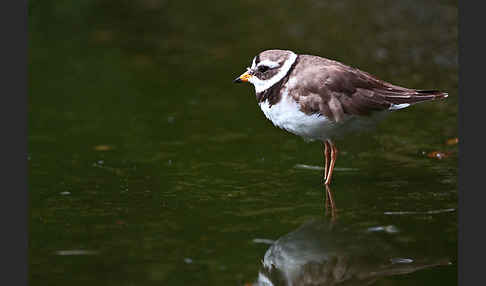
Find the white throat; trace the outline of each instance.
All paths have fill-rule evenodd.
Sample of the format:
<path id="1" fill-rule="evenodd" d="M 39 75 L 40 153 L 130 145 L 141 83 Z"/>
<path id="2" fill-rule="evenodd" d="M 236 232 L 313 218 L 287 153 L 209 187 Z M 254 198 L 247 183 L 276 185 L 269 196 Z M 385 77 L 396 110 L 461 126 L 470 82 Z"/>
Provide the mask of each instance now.
<path id="1" fill-rule="evenodd" d="M 261 80 L 254 76 L 249 79 L 249 82 L 253 84 L 255 88 L 255 91 L 258 93 L 262 92 L 269 88 L 278 82 L 285 77 L 294 63 L 297 58 L 297 54 L 296 54 L 292 52 L 291 53 L 286 61 L 285 61 L 280 70 L 276 75 L 271 78 L 267 80 Z M 253 60 L 252 69 L 256 69 L 255 62 Z M 266 64 L 270 66 L 271 63 L 269 63 L 266 60 Z"/>

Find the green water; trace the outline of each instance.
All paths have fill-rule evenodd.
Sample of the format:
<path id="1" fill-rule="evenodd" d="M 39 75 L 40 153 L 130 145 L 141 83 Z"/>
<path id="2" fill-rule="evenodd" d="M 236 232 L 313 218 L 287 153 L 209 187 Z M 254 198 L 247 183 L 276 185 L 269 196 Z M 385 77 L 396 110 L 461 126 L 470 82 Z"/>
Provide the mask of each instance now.
<path id="1" fill-rule="evenodd" d="M 455 1 L 256 1 L 229 1 L 195 2 L 146 0 L 128 1 L 29 1 L 29 125 L 28 146 L 30 218 L 29 227 L 29 257 L 30 285 L 240 285 L 256 281 L 270 242 L 293 232 L 310 221 L 327 222 L 319 170 L 299 166 L 322 166 L 320 143 L 309 143 L 272 125 L 258 108 L 252 87 L 231 84 L 259 51 L 271 48 L 291 49 L 298 53 L 322 55 L 355 66 L 396 84 L 417 88 L 447 90 L 451 96 L 445 101 L 420 104 L 391 115 L 371 132 L 353 135 L 336 142 L 340 151 L 332 186 L 337 209 L 336 224 L 356 231 L 391 225 L 400 231 L 381 235 L 389 243 L 399 242 L 401 256 L 432 262 L 445 257 L 451 261 L 451 265 L 426 268 L 416 272 L 379 278 L 374 285 L 457 285 L 457 145 L 447 145 L 447 140 L 457 137 L 458 68 L 457 59 L 457 9 Z M 350 240 L 362 252 L 372 251 L 365 242 Z M 434 150 L 450 155 L 442 160 L 427 157 Z M 385 254 L 378 259 L 389 260 Z"/>

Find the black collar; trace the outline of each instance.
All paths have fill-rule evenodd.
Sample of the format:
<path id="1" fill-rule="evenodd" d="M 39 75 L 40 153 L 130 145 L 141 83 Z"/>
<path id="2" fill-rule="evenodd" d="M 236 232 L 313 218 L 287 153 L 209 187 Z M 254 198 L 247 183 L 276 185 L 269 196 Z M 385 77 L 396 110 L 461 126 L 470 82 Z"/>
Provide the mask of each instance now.
<path id="1" fill-rule="evenodd" d="M 280 92 L 283 85 L 287 82 L 289 77 L 299 60 L 299 56 L 298 54 L 294 62 L 291 66 L 286 75 L 280 80 L 272 86 L 264 91 L 256 94 L 257 101 L 259 102 L 263 102 L 268 99 L 269 105 L 270 108 L 273 105 L 278 103 L 281 99 L 281 92 Z"/>

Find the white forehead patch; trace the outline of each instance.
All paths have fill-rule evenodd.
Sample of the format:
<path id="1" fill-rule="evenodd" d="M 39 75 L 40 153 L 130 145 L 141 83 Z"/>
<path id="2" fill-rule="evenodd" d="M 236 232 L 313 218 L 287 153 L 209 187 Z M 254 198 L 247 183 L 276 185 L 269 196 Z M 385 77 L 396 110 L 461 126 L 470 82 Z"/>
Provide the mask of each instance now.
<path id="1" fill-rule="evenodd" d="M 257 93 L 261 92 L 269 88 L 285 77 L 293 64 L 297 58 L 297 54 L 291 52 L 288 58 L 281 67 L 278 73 L 271 78 L 266 80 L 261 80 L 254 76 L 249 79 L 249 82 L 253 84 Z M 278 67 L 278 63 L 268 60 L 264 60 L 259 63 L 259 65 L 263 64 L 272 67 L 268 64 L 277 65 Z M 252 63 L 252 70 L 256 69 L 255 58 Z"/>
<path id="2" fill-rule="evenodd" d="M 256 60 L 256 56 L 255 56 L 252 62 L 252 65 L 251 67 L 253 70 L 256 66 L 255 62 Z"/>

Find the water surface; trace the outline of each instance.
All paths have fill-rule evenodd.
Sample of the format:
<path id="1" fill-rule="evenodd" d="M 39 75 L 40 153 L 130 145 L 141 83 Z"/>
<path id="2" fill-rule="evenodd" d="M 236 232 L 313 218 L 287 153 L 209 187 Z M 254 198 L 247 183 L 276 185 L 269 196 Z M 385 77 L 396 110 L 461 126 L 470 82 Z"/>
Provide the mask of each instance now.
<path id="1" fill-rule="evenodd" d="M 384 244 L 399 243 L 400 258 L 430 261 L 447 258 L 452 263 L 377 279 L 374 285 L 457 285 L 457 146 L 449 141 L 457 137 L 457 9 L 455 1 L 365 1 L 242 1 L 184 2 L 147 0 L 127 1 L 29 1 L 29 182 L 30 214 L 29 267 L 30 285 L 235 285 L 256 282 L 269 244 L 313 221 L 329 224 L 324 207 L 324 190 L 320 183 L 321 152 L 319 143 L 308 143 L 273 126 L 259 110 L 251 86 L 232 85 L 232 80 L 244 70 L 256 53 L 269 48 L 291 49 L 295 52 L 325 56 L 362 69 L 396 84 L 425 89 L 448 90 L 450 97 L 445 101 L 420 104 L 391 115 L 371 132 L 352 135 L 337 142 L 340 152 L 332 187 L 337 207 L 336 223 L 353 233 L 370 228 L 372 235 L 385 236 Z M 366 252 L 370 249 L 358 239 L 357 248 Z M 440 159 L 429 154 L 435 151 L 448 155 Z M 325 244 L 332 234 L 322 238 L 309 237 Z"/>

